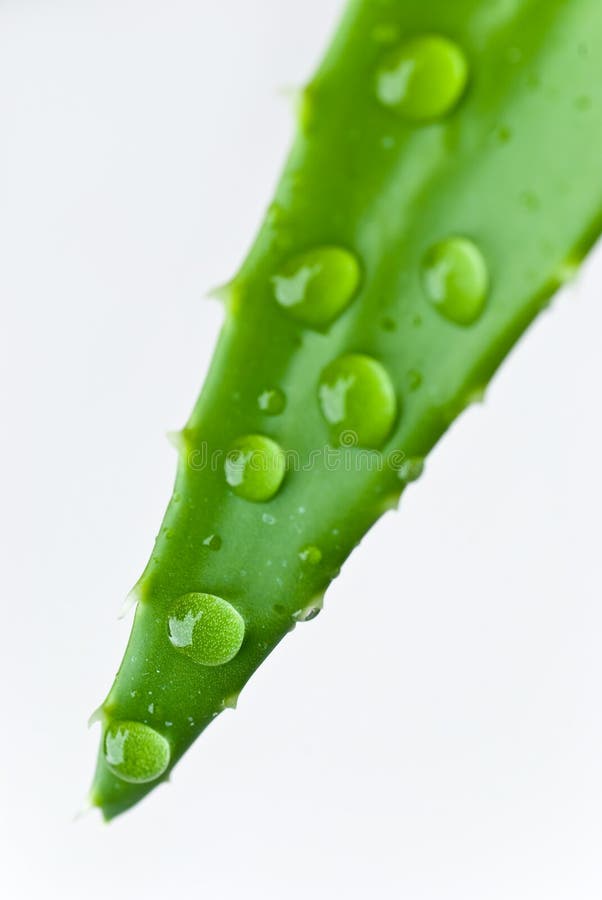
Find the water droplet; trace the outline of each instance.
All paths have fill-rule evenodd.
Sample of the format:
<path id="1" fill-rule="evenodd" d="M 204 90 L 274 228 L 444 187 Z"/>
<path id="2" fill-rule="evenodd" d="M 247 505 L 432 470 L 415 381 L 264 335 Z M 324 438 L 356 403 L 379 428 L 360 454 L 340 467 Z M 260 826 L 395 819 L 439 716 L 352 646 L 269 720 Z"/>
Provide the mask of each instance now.
<path id="1" fill-rule="evenodd" d="M 498 127 L 496 132 L 496 136 L 499 143 L 504 144 L 508 143 L 512 138 L 512 133 L 511 129 L 506 126 L 502 125 Z"/>
<path id="2" fill-rule="evenodd" d="M 240 696 L 240 691 L 238 692 L 234 692 L 226 696 L 223 701 L 223 705 L 224 709 L 229 709 L 236 710 Z"/>
<path id="3" fill-rule="evenodd" d="M 179 452 L 185 452 L 187 445 L 187 435 L 185 429 L 178 431 L 171 431 L 166 433 L 167 440 L 172 447 Z"/>
<path id="4" fill-rule="evenodd" d="M 161 776 L 168 768 L 171 754 L 169 742 L 157 731 L 139 722 L 124 721 L 112 724 L 107 728 L 104 739 L 104 758 L 110 770 L 122 780 L 136 784 L 152 782 Z"/>
<path id="5" fill-rule="evenodd" d="M 129 593 L 125 599 L 118 615 L 118 619 L 121 620 L 127 617 L 128 613 L 141 602 L 142 593 L 138 583 Z"/>
<path id="6" fill-rule="evenodd" d="M 398 475 L 399 479 L 407 484 L 415 481 L 419 479 L 423 473 L 425 464 L 423 457 L 409 457 L 402 462 L 398 470 Z"/>
<path id="7" fill-rule="evenodd" d="M 319 564 L 322 559 L 322 552 L 316 545 L 308 545 L 299 552 L 299 557 L 302 561 L 314 566 Z"/>
<path id="8" fill-rule="evenodd" d="M 263 513 L 262 516 L 262 521 L 263 523 L 268 525 L 272 525 L 276 524 L 277 520 L 273 515 L 267 513 Z"/>
<path id="9" fill-rule="evenodd" d="M 377 73 L 376 90 L 379 101 L 411 121 L 422 122 L 438 118 L 448 113 L 457 105 L 465 90 L 468 78 L 468 64 L 462 49 L 455 43 L 440 35 L 428 34 L 411 38 L 385 58 Z"/>
<path id="10" fill-rule="evenodd" d="M 428 252 L 423 263 L 423 273 L 425 290 L 429 300 L 442 316 L 458 325 L 469 325 L 475 322 L 483 311 L 488 293 L 489 281 L 487 266 L 481 252 L 472 241 L 459 237 L 452 237 L 435 244 Z"/>
<path id="11" fill-rule="evenodd" d="M 368 356 L 357 354 L 350 354 L 339 357 L 322 372 L 319 385 L 319 400 L 323 416 L 331 427 L 335 440 L 340 444 L 344 439 L 345 445 L 350 446 L 349 435 L 354 435 L 354 445 L 375 448 L 382 446 L 391 432 L 396 418 L 397 404 L 394 388 L 388 373 L 380 363 Z"/>
<path id="12" fill-rule="evenodd" d="M 540 203 L 538 195 L 532 191 L 526 190 L 520 193 L 519 199 L 522 205 L 527 209 L 532 212 L 538 211 L 540 207 Z"/>
<path id="13" fill-rule="evenodd" d="M 423 377 L 420 371 L 412 369 L 408 373 L 408 382 L 410 390 L 413 391 L 417 390 L 423 383 Z"/>
<path id="14" fill-rule="evenodd" d="M 385 44 L 395 43 L 399 38 L 400 27 L 393 23 L 381 23 L 374 26 L 372 30 L 372 38 L 376 43 Z"/>
<path id="15" fill-rule="evenodd" d="M 271 388 L 265 390 L 258 396 L 257 401 L 259 409 L 268 415 L 279 415 L 284 411 L 286 404 L 286 398 L 283 392 L 277 388 Z"/>
<path id="16" fill-rule="evenodd" d="M 169 640 L 173 646 L 200 665 L 209 666 L 218 666 L 223 665 L 233 659 L 239 651 L 243 641 L 245 630 L 245 624 L 241 615 L 231 604 L 219 597 L 203 593 L 190 593 L 177 599 L 170 609 L 168 620 L 168 628 Z"/>
<path id="17" fill-rule="evenodd" d="M 309 622 L 316 618 L 322 610 L 322 607 L 318 605 L 311 605 L 303 609 L 297 610 L 293 615 L 293 619 L 297 622 Z"/>
<path id="18" fill-rule="evenodd" d="M 359 287 L 361 273 L 357 258 L 348 250 L 333 246 L 325 246 L 312 249 L 286 262 L 272 279 L 276 301 L 296 320 L 310 327 L 318 329 L 326 327 L 342 313 L 353 299 Z"/>
<path id="19" fill-rule="evenodd" d="M 586 95 L 582 95 L 575 99 L 575 108 L 580 111 L 586 111 L 592 108 L 592 100 L 590 96 Z"/>
<path id="20" fill-rule="evenodd" d="M 203 541 L 203 545 L 215 552 L 220 550 L 223 542 L 221 537 L 216 534 L 211 534 L 206 537 Z"/>
<path id="21" fill-rule="evenodd" d="M 280 446 L 269 438 L 262 435 L 247 435 L 236 440 L 229 449 L 225 463 L 225 476 L 227 482 L 237 495 L 254 502 L 267 501 L 277 493 L 285 476 L 286 464 L 285 454 Z"/>

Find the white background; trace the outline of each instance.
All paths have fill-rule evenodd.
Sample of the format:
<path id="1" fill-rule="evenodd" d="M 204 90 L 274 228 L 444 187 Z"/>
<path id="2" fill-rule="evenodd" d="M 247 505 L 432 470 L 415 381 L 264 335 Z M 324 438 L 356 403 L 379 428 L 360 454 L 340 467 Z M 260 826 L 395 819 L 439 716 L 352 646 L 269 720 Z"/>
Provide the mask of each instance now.
<path id="1" fill-rule="evenodd" d="M 2 649 L 0 655 L 0 890 L 8 899 L 131 900 L 182 896 L 263 900 L 377 897 L 419 900 L 598 900 L 602 894 L 602 599 L 600 590 L 602 262 L 600 251 L 519 346 L 494 382 L 484 406 L 469 410 L 432 455 L 424 479 L 408 491 L 400 513 L 387 515 L 349 562 L 327 597 L 326 612 L 287 639 L 245 690 L 237 712 L 222 716 L 181 763 L 169 785 L 109 827 L 94 813 L 73 824 L 92 774 L 98 734 L 86 730 L 86 717 L 107 692 L 131 624 L 115 620 L 123 598 L 146 561 L 171 488 L 176 459 L 163 434 L 184 422 L 204 375 L 220 323 L 220 305 L 201 300 L 204 291 L 234 273 L 266 207 L 294 125 L 287 90 L 309 76 L 342 5 L 333 0 L 0 0 L 0 262 L 2 402 Z"/>

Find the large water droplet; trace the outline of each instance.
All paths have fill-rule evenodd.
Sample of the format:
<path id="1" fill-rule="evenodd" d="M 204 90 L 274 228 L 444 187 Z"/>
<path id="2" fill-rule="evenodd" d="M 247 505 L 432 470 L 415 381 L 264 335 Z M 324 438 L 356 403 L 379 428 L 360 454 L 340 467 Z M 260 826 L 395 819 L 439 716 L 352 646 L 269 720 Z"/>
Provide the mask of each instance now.
<path id="1" fill-rule="evenodd" d="M 279 415 L 284 411 L 286 404 L 286 398 L 283 392 L 277 388 L 271 388 L 265 390 L 260 393 L 257 399 L 258 406 L 260 410 L 268 415 Z"/>
<path id="2" fill-rule="evenodd" d="M 438 118 L 450 112 L 457 105 L 465 90 L 468 77 L 468 64 L 462 49 L 448 38 L 435 34 L 428 34 L 411 38 L 387 56 L 378 70 L 376 82 L 377 96 L 380 102 L 410 120 L 420 122 Z"/>
<path id="3" fill-rule="evenodd" d="M 138 722 L 124 721 L 111 724 L 105 732 L 103 748 L 105 761 L 110 770 L 122 780 L 136 784 L 140 784 L 154 781 L 164 773 L 169 765 L 171 752 L 169 743 L 166 738 L 150 727 Z"/>
<path id="4" fill-rule="evenodd" d="M 285 476 L 286 460 L 284 452 L 280 446 L 269 438 L 262 435 L 247 435 L 236 440 L 229 449 L 225 463 L 225 476 L 227 482 L 236 494 L 250 501 L 259 502 L 267 501 L 277 493 Z"/>
<path id="5" fill-rule="evenodd" d="M 359 286 L 361 275 L 358 259 L 348 250 L 333 246 L 325 246 L 312 249 L 287 261 L 272 279 L 276 301 L 296 320 L 313 328 L 320 329 L 326 327 L 340 315 L 354 298 Z"/>
<path id="6" fill-rule="evenodd" d="M 239 651 L 244 638 L 245 624 L 241 615 L 231 604 L 219 597 L 203 593 L 190 593 L 179 598 L 171 607 L 168 618 L 168 634 L 172 645 L 200 665 L 209 666 L 218 666 L 223 665 L 233 659 Z"/>
<path id="7" fill-rule="evenodd" d="M 353 435 L 355 445 L 371 448 L 378 448 L 383 445 L 391 432 L 396 418 L 397 404 L 394 388 L 388 373 L 381 364 L 371 357 L 359 354 L 350 354 L 339 357 L 322 372 L 319 385 L 319 400 L 323 416 L 331 427 L 335 441 L 350 446 L 349 436 Z"/>
<path id="8" fill-rule="evenodd" d="M 460 325 L 469 325 L 475 322 L 483 312 L 488 294 L 489 280 L 487 265 L 479 248 L 470 240 L 460 237 L 452 237 L 437 243 L 427 252 L 423 265 L 423 275 L 425 290 L 430 301 L 440 314 L 449 320 Z"/>

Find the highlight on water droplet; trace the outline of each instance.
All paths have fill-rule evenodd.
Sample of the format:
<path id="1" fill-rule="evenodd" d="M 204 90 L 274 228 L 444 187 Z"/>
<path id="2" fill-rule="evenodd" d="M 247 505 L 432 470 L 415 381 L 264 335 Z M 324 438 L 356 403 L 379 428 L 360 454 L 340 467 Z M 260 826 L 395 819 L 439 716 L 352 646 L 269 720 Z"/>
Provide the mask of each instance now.
<path id="1" fill-rule="evenodd" d="M 168 767 L 171 755 L 170 744 L 164 736 L 150 727 L 139 722 L 123 721 L 111 724 L 106 730 L 103 743 L 104 758 L 109 769 L 122 780 L 134 784 L 142 784 L 154 781 L 162 775 Z"/>
<path id="2" fill-rule="evenodd" d="M 219 597 L 204 593 L 189 593 L 177 599 L 170 608 L 168 619 L 168 635 L 172 646 L 202 666 L 220 666 L 229 662 L 238 654 L 243 642 L 245 631 L 245 623 L 243 617 L 230 603 Z"/>
<path id="3" fill-rule="evenodd" d="M 300 560 L 314 566 L 318 565 L 322 559 L 322 552 L 316 545 L 308 545 L 302 549 L 299 553 Z"/>
<path id="4" fill-rule="evenodd" d="M 324 246 L 311 249 L 287 261 L 272 278 L 275 300 L 294 319 L 312 328 L 322 329 L 334 321 L 349 305 L 357 293 L 361 278 L 360 265 L 355 255 L 342 247 L 332 246 Z"/>
<path id="5" fill-rule="evenodd" d="M 348 354 L 338 358 L 325 368 L 320 378 L 318 393 L 321 410 L 337 443 L 350 446 L 349 435 L 354 435 L 356 445 L 368 448 L 378 448 L 383 445 L 393 429 L 397 413 L 397 401 L 392 381 L 384 367 L 374 358 L 360 354 Z"/>
<path id="6" fill-rule="evenodd" d="M 483 312 L 486 303 L 489 287 L 489 275 L 486 262 L 479 248 L 471 241 L 463 237 L 450 237 L 434 245 L 427 253 L 423 262 L 423 281 L 426 294 L 430 302 L 443 317 L 457 324 L 466 326 L 475 322 Z"/>
<path id="7" fill-rule="evenodd" d="M 245 499 L 255 502 L 264 502 L 272 498 L 280 488 L 286 472 L 286 459 L 283 449 L 275 442 L 264 435 L 249 435 L 238 438 L 231 446 L 227 455 L 224 468 L 226 481 L 236 494 Z"/>
<path id="8" fill-rule="evenodd" d="M 459 45 L 444 36 L 436 34 L 426 34 L 410 38 L 386 57 L 378 70 L 376 80 L 376 92 L 379 101 L 405 118 L 415 122 L 423 122 L 439 118 L 449 113 L 458 104 L 466 89 L 468 78 L 468 65 L 466 57 Z"/>
<path id="9" fill-rule="evenodd" d="M 261 392 L 257 399 L 258 408 L 268 415 L 280 415 L 284 410 L 286 406 L 286 398 L 284 393 L 278 388 L 270 388 Z"/>

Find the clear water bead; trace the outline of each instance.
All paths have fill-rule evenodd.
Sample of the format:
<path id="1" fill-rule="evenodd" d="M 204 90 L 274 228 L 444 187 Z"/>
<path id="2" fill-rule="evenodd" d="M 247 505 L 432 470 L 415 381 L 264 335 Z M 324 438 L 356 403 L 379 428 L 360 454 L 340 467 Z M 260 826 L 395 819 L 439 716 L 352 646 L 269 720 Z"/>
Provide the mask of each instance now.
<path id="1" fill-rule="evenodd" d="M 275 301 L 294 319 L 312 328 L 320 330 L 332 323 L 347 307 L 356 295 L 361 279 L 360 265 L 355 255 L 346 249 L 335 246 L 325 246 L 312 249 L 287 261 L 272 278 Z"/>
<path id="2" fill-rule="evenodd" d="M 170 745 L 166 738 L 155 730 L 139 722 L 124 721 L 111 724 L 106 730 L 103 744 L 104 758 L 110 770 L 123 781 L 135 784 L 141 784 L 154 781 L 162 775 L 168 767 L 171 755 Z"/>
<path id="3" fill-rule="evenodd" d="M 245 632 L 245 622 L 239 612 L 229 603 L 220 597 L 203 593 L 189 593 L 177 599 L 171 608 L 168 617 L 168 636 L 173 647 L 199 664 L 205 666 L 218 666 L 226 664 L 236 656 L 241 648 Z"/>
<path id="4" fill-rule="evenodd" d="M 369 448 L 380 448 L 391 433 L 397 414 L 397 399 L 391 379 L 385 368 L 374 358 L 359 354 L 349 354 L 339 357 L 323 370 L 319 383 L 318 394 L 322 414 L 330 427 L 336 442 L 344 446 L 359 446 Z"/>
<path id="5" fill-rule="evenodd" d="M 414 37 L 405 42 L 386 57 L 378 70 L 376 80 L 376 93 L 380 102 L 406 119 L 416 122 L 435 120 L 449 113 L 458 103 L 465 91 L 468 79 L 468 64 L 464 53 L 458 44 L 439 34 L 427 34 Z"/>
<path id="6" fill-rule="evenodd" d="M 449 237 L 430 248 L 423 261 L 423 281 L 426 294 L 433 306 L 443 317 L 456 324 L 465 326 L 473 324 L 481 315 L 486 303 L 489 287 L 489 275 L 487 265 L 482 253 L 475 243 L 463 237 Z"/>
<path id="7" fill-rule="evenodd" d="M 275 442 L 264 435 L 246 435 L 234 441 L 228 452 L 224 468 L 226 481 L 236 494 L 245 499 L 255 502 L 264 502 L 270 499 L 279 491 L 286 472 L 286 459 L 283 449 Z"/>

